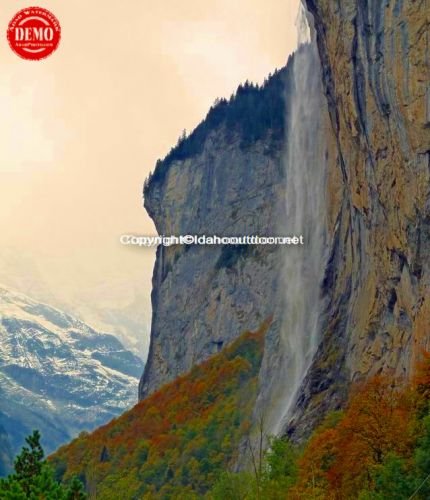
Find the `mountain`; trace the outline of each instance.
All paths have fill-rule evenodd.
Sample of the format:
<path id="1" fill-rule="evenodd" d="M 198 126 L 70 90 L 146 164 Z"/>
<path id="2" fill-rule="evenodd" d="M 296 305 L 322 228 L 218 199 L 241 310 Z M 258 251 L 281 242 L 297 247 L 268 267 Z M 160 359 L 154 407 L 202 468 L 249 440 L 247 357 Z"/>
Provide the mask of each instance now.
<path id="1" fill-rule="evenodd" d="M 64 270 L 58 261 L 47 263 L 41 254 L 29 253 L 20 248 L 4 247 L 0 248 L 0 282 L 7 288 L 18 290 L 37 301 L 48 304 L 89 324 L 99 331 L 114 332 L 116 336 L 127 349 L 137 352 L 140 357 L 145 358 L 148 350 L 150 321 L 146 307 L 147 293 L 140 286 L 146 271 L 135 273 L 132 280 L 125 281 L 120 271 L 111 269 L 109 273 L 109 281 L 94 281 L 94 277 L 81 270 L 72 277 L 70 270 Z"/>
<path id="2" fill-rule="evenodd" d="M 153 279 L 151 345 L 139 391 L 140 403 L 116 423 L 62 449 L 58 468 L 65 478 L 78 471 L 84 479 L 92 474 L 91 492 L 102 486 L 100 498 L 112 498 L 111 486 L 133 466 L 133 489 L 127 498 L 144 489 L 151 468 L 149 498 L 172 498 L 161 489 L 177 480 L 190 489 L 189 498 L 202 498 L 209 490 L 194 480 L 212 471 L 214 462 L 235 470 L 255 466 L 255 439 L 267 447 L 271 433 L 297 444 L 311 443 L 300 464 L 309 474 L 302 478 L 308 495 L 290 498 L 356 498 L 361 490 L 366 498 L 408 498 L 428 477 L 428 447 L 430 431 L 429 375 L 416 385 L 424 351 L 430 351 L 430 111 L 428 21 L 425 2 L 361 0 L 306 0 L 307 10 L 299 20 L 301 45 L 284 69 L 271 76 L 261 88 L 245 83 L 230 100 L 219 100 L 194 132 L 181 138 L 164 160 L 160 160 L 144 188 L 145 206 L 161 235 L 199 234 L 224 236 L 304 234 L 305 245 L 299 247 L 226 245 L 158 247 Z M 220 430 L 208 416 L 213 406 L 223 405 L 223 392 L 206 394 L 207 380 L 201 368 L 226 356 L 246 331 L 259 331 L 267 318 L 272 318 L 265 331 L 263 351 L 256 376 L 256 392 L 250 393 L 253 409 L 246 417 L 249 439 L 234 439 L 237 455 L 228 455 L 232 427 Z M 182 400 L 175 400 L 173 387 L 190 378 L 203 391 L 207 405 L 189 416 Z M 212 450 L 209 459 L 201 437 L 212 433 L 214 441 L 225 444 L 225 449 Z M 114 470 L 112 464 L 124 463 L 122 444 L 134 458 L 132 463 Z M 146 444 L 153 438 L 167 454 L 166 461 Z M 174 447 L 184 439 L 196 455 L 182 454 Z M 233 480 L 229 494 L 213 498 L 234 498 L 241 485 Z M 200 416 L 198 431 L 181 425 Z M 412 479 L 412 463 L 420 463 L 418 480 Z M 341 470 L 348 485 L 343 494 L 339 489 Z M 167 418 L 160 408 L 165 408 L 167 394 L 172 399 Z M 153 418 L 153 434 L 142 426 Z M 392 494 L 393 485 L 402 485 L 404 492 Z M 286 498 L 282 490 L 267 498 Z M 279 468 L 289 468 L 285 456 Z M 335 458 L 340 471 L 330 468 Z M 423 489 L 416 498 L 428 498 Z M 413 385 L 417 400 L 408 389 Z"/>
<path id="3" fill-rule="evenodd" d="M 126 498 L 201 498 L 225 469 L 237 467 L 253 439 L 254 408 L 258 394 L 265 346 L 277 343 L 282 320 L 283 295 L 278 293 L 282 282 L 281 268 L 285 252 L 281 247 L 267 246 L 159 247 L 154 271 L 152 296 L 153 310 L 150 353 L 139 391 L 139 403 L 121 417 L 85 436 L 80 437 L 60 449 L 50 458 L 59 478 L 67 481 L 75 474 L 84 482 L 88 492 L 101 498 L 117 498 L 118 490 Z M 208 234 L 224 232 L 263 235 L 275 234 L 285 217 L 284 206 L 285 173 L 282 165 L 286 120 L 285 105 L 294 57 L 287 67 L 271 76 L 262 87 L 244 83 L 229 101 L 222 100 L 216 103 L 206 118 L 188 138 L 182 139 L 163 161 L 159 161 L 153 174 L 145 186 L 145 207 L 153 218 L 159 234 Z"/>
<path id="4" fill-rule="evenodd" d="M 106 422 L 132 405 L 137 397 L 137 384 L 143 368 L 143 362 L 119 342 L 114 336 L 100 333 L 73 317 L 45 304 L 33 300 L 22 294 L 0 286 L 0 425 L 2 440 L 8 440 L 11 450 L 15 453 L 24 442 L 24 437 L 34 429 L 40 429 L 44 446 L 49 453 L 83 430 L 88 431 Z"/>
<path id="5" fill-rule="evenodd" d="M 274 319 L 266 338 L 257 407 L 267 409 L 271 432 L 306 437 L 327 411 L 341 407 L 347 399 L 350 384 L 384 372 L 410 380 L 422 351 L 430 348 L 430 267 L 430 96 L 428 70 L 428 27 L 422 4 L 409 0 L 394 2 L 347 0 L 339 7 L 329 0 L 310 0 L 302 24 L 310 23 L 312 42 L 307 35 L 307 26 L 301 26 L 301 46 L 284 69 L 258 90 L 242 85 L 234 99 L 214 106 L 203 123 L 187 138 L 183 138 L 165 159 L 158 163 L 145 188 L 145 206 L 160 234 L 272 235 L 301 231 L 306 242 L 303 248 L 174 246 L 158 249 L 153 282 L 153 316 L 149 357 L 140 387 L 141 399 L 226 345 L 245 330 L 257 329 L 260 319 L 272 315 Z M 246 135 L 254 123 L 266 124 L 258 134 Z M 271 118 L 263 120 L 255 100 L 261 104 Z"/>
<path id="6" fill-rule="evenodd" d="M 13 455 L 8 435 L 7 434 L 3 427 L 0 427 L 0 477 L 7 475 L 11 468 L 13 461 Z"/>

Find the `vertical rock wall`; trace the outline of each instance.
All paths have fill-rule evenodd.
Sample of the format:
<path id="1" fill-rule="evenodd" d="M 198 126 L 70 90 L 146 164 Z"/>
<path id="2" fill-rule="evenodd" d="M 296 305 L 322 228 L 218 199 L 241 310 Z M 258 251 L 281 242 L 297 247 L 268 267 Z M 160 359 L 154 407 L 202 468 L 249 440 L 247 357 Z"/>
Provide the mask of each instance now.
<path id="1" fill-rule="evenodd" d="M 430 347 L 430 95 L 429 1 L 424 0 L 306 0 L 307 7 L 314 18 L 322 69 L 322 77 L 329 108 L 331 130 L 330 147 L 337 158 L 329 165 L 329 217 L 333 243 L 325 281 L 325 290 L 330 300 L 321 344 L 313 365 L 303 385 L 290 432 L 302 433 L 326 410 L 335 407 L 345 399 L 349 382 L 383 372 L 402 377 L 410 377 L 421 351 Z"/>

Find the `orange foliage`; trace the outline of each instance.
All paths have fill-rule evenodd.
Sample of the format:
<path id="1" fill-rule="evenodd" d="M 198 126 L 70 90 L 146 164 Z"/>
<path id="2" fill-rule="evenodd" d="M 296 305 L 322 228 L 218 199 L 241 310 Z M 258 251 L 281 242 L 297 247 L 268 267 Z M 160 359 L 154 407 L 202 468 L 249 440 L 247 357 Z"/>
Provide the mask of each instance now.
<path id="1" fill-rule="evenodd" d="M 429 402 L 430 400 L 430 352 L 423 352 L 421 361 L 418 364 L 415 377 L 413 381 L 414 386 L 417 392 L 424 401 Z"/>
<path id="2" fill-rule="evenodd" d="M 66 480 L 76 474 L 86 481 L 89 489 L 105 500 L 116 499 L 118 490 L 126 498 L 202 498 L 215 483 L 222 472 L 234 462 L 239 444 L 250 429 L 249 421 L 255 401 L 257 380 L 261 361 L 265 333 L 270 323 L 266 321 L 257 333 L 247 333 L 232 345 L 201 365 L 192 369 L 190 373 L 165 386 L 127 413 L 91 434 L 80 437 L 51 457 L 51 461 Z M 384 468 L 388 458 L 394 454 L 412 469 L 414 451 L 426 425 L 416 417 L 429 415 L 430 397 L 430 354 L 425 354 L 411 388 L 387 376 L 377 376 L 352 389 L 347 409 L 330 417 L 313 433 L 298 461 L 293 483 L 289 483 L 288 498 L 292 500 L 312 499 L 341 500 L 357 497 L 357 492 L 364 491 L 373 492 L 378 486 L 375 473 Z M 105 448 L 109 460 L 101 461 L 101 452 Z M 281 482 L 279 499 L 285 483 Z"/>
<path id="3" fill-rule="evenodd" d="M 365 485 L 371 482 L 372 472 L 375 466 L 382 464 L 388 453 L 394 452 L 405 457 L 413 449 L 414 435 L 411 426 L 414 402 L 407 391 L 400 391 L 398 385 L 386 378 L 375 377 L 357 389 L 352 395 L 349 404 L 341 421 L 331 429 L 322 428 L 316 431 L 307 446 L 300 463 L 299 490 L 311 493 L 323 492 L 321 498 L 350 498 Z"/>
<path id="4" fill-rule="evenodd" d="M 101 499 L 117 498 L 116 485 L 121 484 L 121 492 L 125 498 L 141 497 L 147 494 L 183 494 L 191 489 L 199 494 L 212 485 L 216 478 L 234 459 L 239 442 L 247 428 L 246 423 L 251 414 L 256 392 L 256 384 L 263 350 L 264 334 L 271 323 L 268 319 L 256 333 L 246 333 L 229 347 L 193 369 L 187 374 L 166 385 L 123 415 L 88 435 L 82 436 L 56 452 L 50 459 L 65 481 L 76 474 L 88 483 L 90 477 L 92 487 Z M 108 460 L 101 462 L 100 458 L 103 448 L 107 451 Z"/>

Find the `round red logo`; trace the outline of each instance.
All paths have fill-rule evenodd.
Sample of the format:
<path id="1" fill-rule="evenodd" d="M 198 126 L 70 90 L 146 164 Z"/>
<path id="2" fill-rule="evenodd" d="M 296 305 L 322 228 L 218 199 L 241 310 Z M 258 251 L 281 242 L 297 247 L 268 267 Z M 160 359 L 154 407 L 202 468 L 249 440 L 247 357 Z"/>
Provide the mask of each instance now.
<path id="1" fill-rule="evenodd" d="M 57 48 L 59 44 L 61 36 L 61 29 L 59 21 L 52 13 L 45 9 L 37 7 L 29 7 L 18 12 L 10 22 L 7 33 L 8 42 L 14 52 L 22 58 L 30 60 L 40 60 L 45 58 L 52 54 Z"/>

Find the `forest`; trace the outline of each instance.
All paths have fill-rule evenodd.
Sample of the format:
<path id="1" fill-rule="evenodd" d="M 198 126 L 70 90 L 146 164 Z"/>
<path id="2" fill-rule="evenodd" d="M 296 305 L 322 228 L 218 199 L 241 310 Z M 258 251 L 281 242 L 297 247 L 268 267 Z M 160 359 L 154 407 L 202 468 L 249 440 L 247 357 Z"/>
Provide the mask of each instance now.
<path id="1" fill-rule="evenodd" d="M 119 487 L 125 499 L 175 499 L 186 498 L 271 500 L 292 499 L 339 499 L 382 500 L 427 499 L 430 495 L 430 354 L 425 353 L 410 383 L 388 376 L 378 376 L 354 385 L 346 407 L 327 414 L 306 442 L 294 442 L 288 437 L 271 437 L 266 434 L 263 415 L 258 416 L 252 426 L 252 413 L 264 337 L 271 323 L 268 318 L 257 332 L 244 334 L 233 344 L 184 376 L 165 386 L 127 413 L 91 434 L 83 433 L 70 444 L 62 448 L 45 461 L 37 433 L 27 440 L 29 445 L 16 460 L 15 473 L 0 482 L 0 499 L 30 498 L 21 492 L 35 487 L 35 498 L 53 498 L 77 499 L 86 498 L 116 499 Z M 238 448 L 243 450 L 249 461 L 241 471 L 232 472 L 238 459 Z M 52 495 L 40 496 L 40 484 L 49 485 Z"/>

